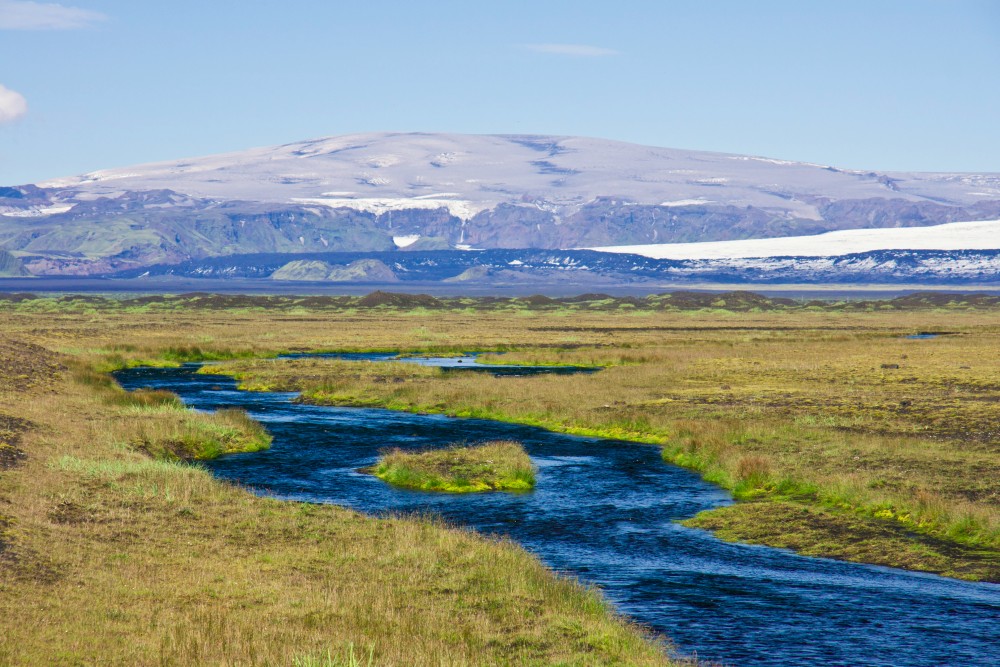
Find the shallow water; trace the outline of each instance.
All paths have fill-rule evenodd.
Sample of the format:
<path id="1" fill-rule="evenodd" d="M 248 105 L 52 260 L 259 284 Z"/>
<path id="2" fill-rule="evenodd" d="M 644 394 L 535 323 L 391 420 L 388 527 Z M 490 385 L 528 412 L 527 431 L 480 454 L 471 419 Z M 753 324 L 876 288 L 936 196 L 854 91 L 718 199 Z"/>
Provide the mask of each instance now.
<path id="1" fill-rule="evenodd" d="M 132 369 L 116 374 L 125 388 L 154 387 L 175 391 L 193 408 L 207 410 L 235 406 L 244 408 L 275 436 L 269 451 L 225 457 L 207 464 L 214 474 L 280 498 L 338 504 L 372 514 L 391 512 L 432 512 L 481 532 L 509 535 L 553 568 L 602 587 L 605 595 L 630 617 L 670 636 L 680 653 L 734 665 L 883 665 L 888 666 L 997 665 L 1000 648 L 1000 586 L 971 583 L 893 569 L 798 556 L 784 550 L 720 542 L 707 532 L 681 527 L 675 521 L 731 502 L 727 494 L 688 471 L 662 463 L 657 447 L 561 435 L 525 426 L 374 409 L 319 407 L 292 403 L 295 394 L 241 392 L 229 377 L 193 374 L 197 364 L 178 369 Z M 373 463 L 382 447 L 418 448 L 497 438 L 521 440 L 539 469 L 537 489 L 531 493 L 446 495 L 396 489 L 355 470 Z"/>
<path id="2" fill-rule="evenodd" d="M 478 354 L 466 354 L 451 357 L 409 356 L 400 357 L 397 353 L 338 353 L 294 353 L 283 355 L 279 358 L 330 358 L 351 361 L 394 362 L 409 363 L 440 368 L 446 371 L 475 371 L 487 373 L 497 376 L 521 376 L 543 374 L 560 374 L 593 373 L 599 371 L 601 367 L 571 366 L 533 366 L 502 364 L 486 364 L 478 361 Z"/>

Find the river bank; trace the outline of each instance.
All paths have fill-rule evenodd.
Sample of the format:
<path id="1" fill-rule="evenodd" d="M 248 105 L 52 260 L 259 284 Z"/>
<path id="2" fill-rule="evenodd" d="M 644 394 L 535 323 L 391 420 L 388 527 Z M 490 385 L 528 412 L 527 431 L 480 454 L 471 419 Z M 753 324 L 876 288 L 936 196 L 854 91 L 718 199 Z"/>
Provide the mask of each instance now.
<path id="1" fill-rule="evenodd" d="M 943 375 L 976 358 L 991 339 L 950 341 L 949 369 L 935 360 L 934 349 L 916 347 L 929 341 L 856 333 L 832 345 L 823 331 L 816 341 L 789 340 L 751 341 L 735 356 L 723 339 L 702 346 L 696 367 L 690 368 L 687 346 L 649 346 L 618 351 L 612 348 L 511 352 L 501 356 L 505 363 L 534 363 L 542 355 L 552 364 L 579 365 L 604 361 L 608 369 L 594 375 L 491 378 L 477 373 L 446 372 L 406 364 L 310 358 L 261 362 L 246 359 L 205 367 L 204 372 L 230 374 L 248 389 L 302 392 L 301 400 L 319 405 L 374 407 L 503 421 L 540 427 L 559 432 L 661 445 L 666 461 L 695 469 L 745 502 L 720 514 L 695 517 L 689 525 L 721 530 L 726 538 L 794 548 L 808 554 L 919 570 L 975 580 L 1000 581 L 1000 555 L 996 512 L 990 504 L 969 503 L 971 493 L 989 493 L 989 482 L 970 473 L 997 465 L 988 439 L 994 414 L 979 396 L 960 402 Z M 893 369 L 863 368 L 867 358 L 899 358 L 898 348 L 914 352 L 908 365 L 927 375 L 894 377 Z M 973 437 L 980 428 L 986 441 L 955 448 L 950 433 Z M 672 374 L 681 389 L 665 395 L 663 379 Z M 816 376 L 803 382 L 799 367 L 805 363 Z M 796 506 L 811 509 L 789 522 L 790 511 Z M 819 349 L 825 349 L 825 369 L 814 364 Z M 979 392 L 975 377 L 964 377 L 965 385 Z M 908 397 L 914 391 L 922 397 L 917 406 Z M 954 468 L 970 469 L 968 478 Z"/>

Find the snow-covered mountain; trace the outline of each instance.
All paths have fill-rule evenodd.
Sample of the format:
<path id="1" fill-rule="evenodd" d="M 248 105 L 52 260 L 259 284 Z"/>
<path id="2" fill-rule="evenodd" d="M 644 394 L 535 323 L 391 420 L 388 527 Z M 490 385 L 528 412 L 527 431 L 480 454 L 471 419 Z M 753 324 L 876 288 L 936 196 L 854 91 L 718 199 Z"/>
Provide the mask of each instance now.
<path id="1" fill-rule="evenodd" d="M 98 274 L 203 258 L 252 253 L 401 252 L 475 248 L 584 248 L 713 242 L 817 235 L 845 229 L 893 229 L 1000 218 L 1000 174 L 882 173 L 759 157 L 659 148 L 591 138 L 544 136 L 371 133 L 326 138 L 226 154 L 101 171 L 29 185 L 0 187 L 0 248 L 35 274 Z"/>
<path id="2" fill-rule="evenodd" d="M 816 196 L 833 200 L 883 198 L 968 205 L 987 200 L 1000 200 L 1000 174 L 901 174 L 839 169 L 829 166 L 749 156 L 658 148 L 601 139 L 547 136 L 374 133 L 333 137 L 220 155 L 107 170 L 39 183 L 39 187 L 56 189 L 80 199 L 119 195 L 125 192 L 167 189 L 198 198 L 286 203 L 302 202 L 380 212 L 404 208 L 445 208 L 464 220 L 503 203 L 529 203 L 566 214 L 604 196 L 632 203 L 668 207 L 702 206 L 712 204 L 773 208 L 807 220 L 823 217 Z"/>

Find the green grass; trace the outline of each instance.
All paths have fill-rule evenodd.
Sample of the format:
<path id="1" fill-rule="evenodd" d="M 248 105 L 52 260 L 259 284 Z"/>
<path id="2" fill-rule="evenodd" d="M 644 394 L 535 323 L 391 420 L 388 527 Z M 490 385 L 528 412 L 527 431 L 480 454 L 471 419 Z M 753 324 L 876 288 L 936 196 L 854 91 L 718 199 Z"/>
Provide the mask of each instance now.
<path id="1" fill-rule="evenodd" d="M 325 654 L 296 657 L 293 661 L 293 667 L 374 667 L 374 645 L 370 645 L 368 652 L 355 651 L 354 643 L 349 643 L 342 652 L 334 654 L 329 648 Z"/>
<path id="2" fill-rule="evenodd" d="M 114 435 L 120 444 L 146 453 L 156 459 L 189 461 L 213 459 L 225 454 L 260 451 L 269 448 L 272 439 L 266 429 L 240 409 L 222 409 L 212 413 L 195 412 L 187 408 L 176 394 L 163 390 L 140 389 L 126 392 L 108 375 L 85 365 L 76 364 L 73 375 L 77 383 L 91 390 L 106 403 L 115 407 L 115 419 L 108 424 L 108 432 Z"/>
<path id="3" fill-rule="evenodd" d="M 395 486 L 419 490 L 452 493 L 496 491 L 528 491 L 536 485 L 535 473 L 530 459 L 520 443 L 508 441 L 492 441 L 470 446 L 455 445 L 448 448 L 411 452 L 395 449 L 385 452 L 377 463 L 365 471 Z"/>
<path id="4" fill-rule="evenodd" d="M 904 525 L 853 513 L 832 513 L 823 508 L 795 502 L 769 499 L 744 502 L 702 513 L 681 523 L 686 526 L 711 530 L 720 539 L 792 549 L 803 555 L 833 558 L 915 570 L 930 570 L 950 577 L 973 580 L 996 580 L 1000 559 L 994 554 L 956 550 L 949 540 L 918 532 Z"/>

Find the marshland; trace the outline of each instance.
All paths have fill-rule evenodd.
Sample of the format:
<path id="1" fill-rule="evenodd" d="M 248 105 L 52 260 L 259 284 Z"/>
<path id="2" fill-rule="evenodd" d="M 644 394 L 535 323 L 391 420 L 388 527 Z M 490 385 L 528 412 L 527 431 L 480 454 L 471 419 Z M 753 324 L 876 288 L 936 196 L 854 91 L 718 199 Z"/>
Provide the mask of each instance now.
<path id="1" fill-rule="evenodd" d="M 676 629 L 642 620 L 642 608 L 682 604 L 684 587 L 658 587 L 658 599 L 625 605 L 608 582 L 561 565 L 508 530 L 468 532 L 460 518 L 356 511 L 333 504 L 288 501 L 223 481 L 215 462 L 232 468 L 280 449 L 279 428 L 235 408 L 194 413 L 183 406 L 185 388 L 124 391 L 107 374 L 121 369 L 211 362 L 184 372 L 224 408 L 226 395 L 266 396 L 310 410 L 363 409 L 441 419 L 456 426 L 485 422 L 572 436 L 587 451 L 641 452 L 642 475 L 687 475 L 714 499 L 699 513 L 669 519 L 664 525 L 708 552 L 718 550 L 759 567 L 749 543 L 792 549 L 806 571 L 820 557 L 898 569 L 840 570 L 840 575 L 914 582 L 903 570 L 929 573 L 928 586 L 956 586 L 993 615 L 999 607 L 1000 551 L 998 475 L 1000 307 L 993 298 L 930 295 L 886 301 L 796 302 L 738 294 L 627 298 L 443 299 L 382 294 L 363 298 L 226 296 L 39 298 L 12 296 L 0 300 L 3 341 L 0 392 L 5 463 L 0 473 L 2 603 L 10 630 L 0 642 L 0 657 L 7 662 L 232 662 L 258 664 L 347 660 L 350 653 L 370 655 L 375 664 L 669 664 L 679 653 L 739 664 L 747 657 L 701 649 L 698 638 L 724 632 L 728 599 L 713 599 L 720 626 Z M 314 352 L 373 352 L 434 355 L 477 353 L 484 364 L 601 368 L 593 373 L 500 376 L 395 362 L 281 355 Z M 953 648 L 971 665 L 995 636 L 970 621 Z M 895 664 L 886 656 L 858 653 L 856 662 Z M 545 497 L 547 472 L 542 466 L 532 496 Z M 860 652 L 880 650 L 877 643 L 854 646 Z"/>

